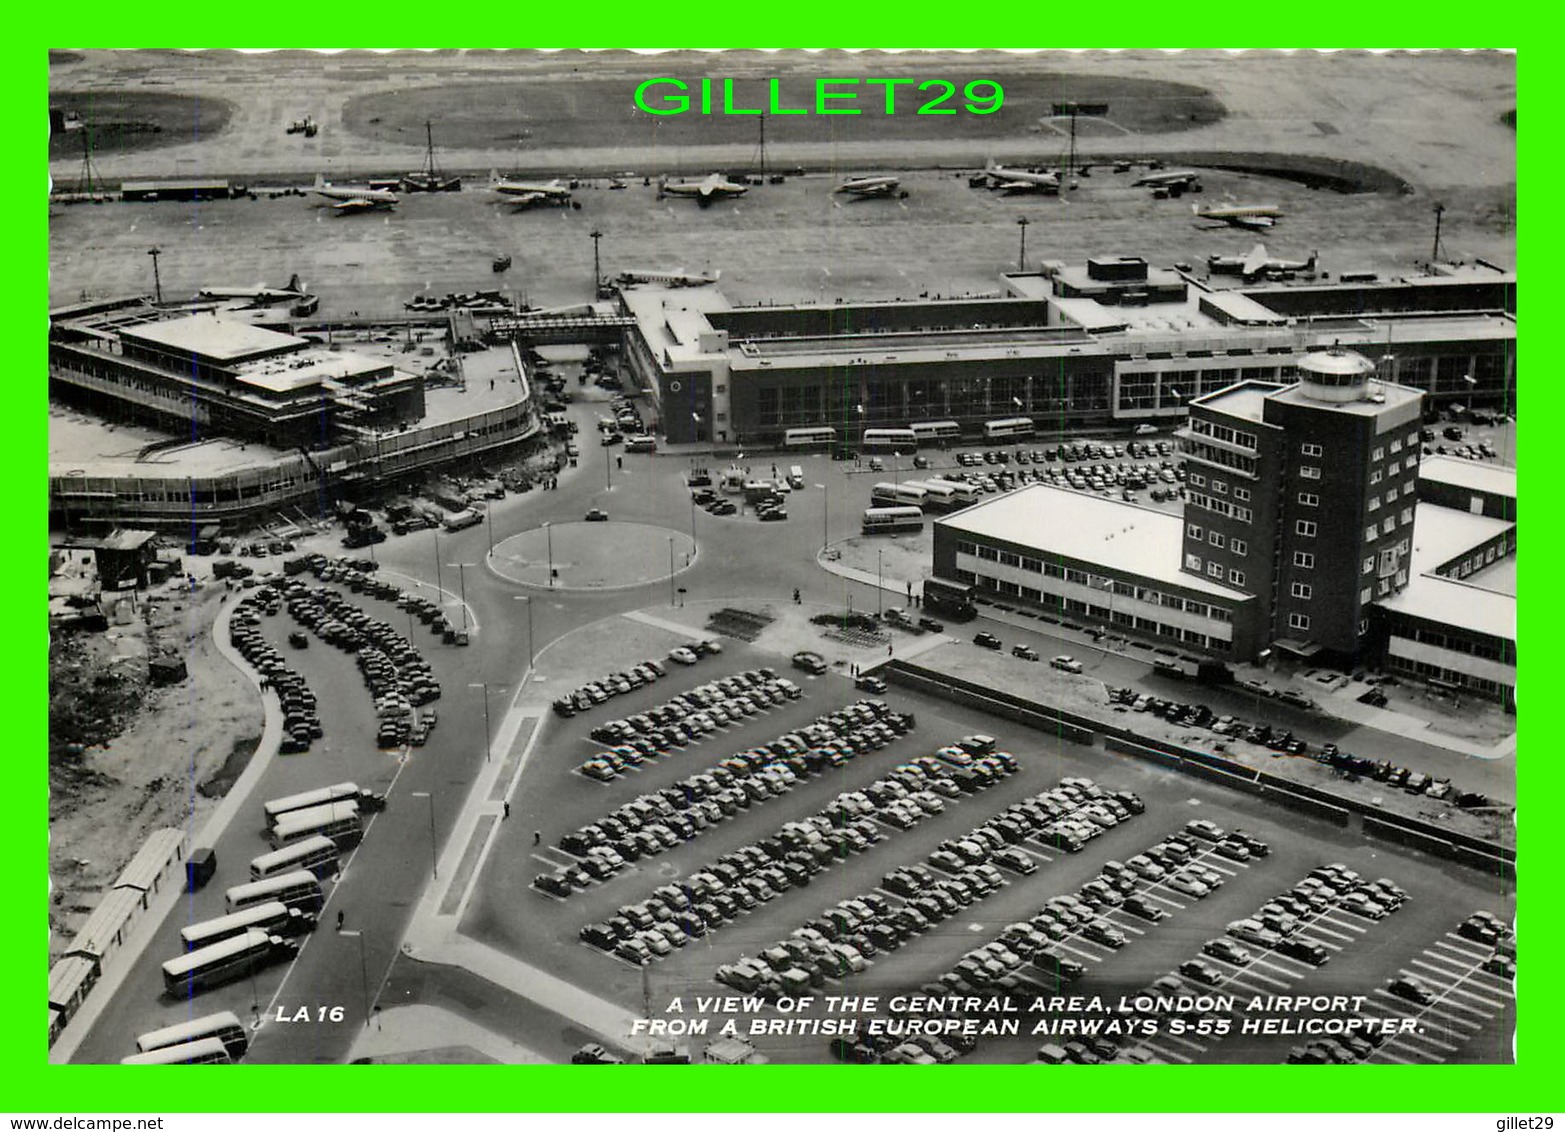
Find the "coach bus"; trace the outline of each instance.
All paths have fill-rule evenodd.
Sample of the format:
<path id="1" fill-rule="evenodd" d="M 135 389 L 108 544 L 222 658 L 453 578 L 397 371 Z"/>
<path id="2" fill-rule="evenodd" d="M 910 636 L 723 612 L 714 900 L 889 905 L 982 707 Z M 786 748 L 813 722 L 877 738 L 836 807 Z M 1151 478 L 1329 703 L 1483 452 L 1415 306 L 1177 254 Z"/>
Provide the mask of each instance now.
<path id="1" fill-rule="evenodd" d="M 926 491 L 910 483 L 878 483 L 871 490 L 871 505 L 878 507 L 922 507 L 926 498 Z"/>
<path id="2" fill-rule="evenodd" d="M 920 508 L 912 506 L 895 506 L 891 507 L 873 507 L 864 511 L 861 525 L 862 533 L 867 535 L 884 533 L 917 532 L 922 531 L 924 518 Z"/>
<path id="3" fill-rule="evenodd" d="M 384 808 L 385 802 L 384 796 L 362 788 L 351 782 L 344 782 L 329 786 L 269 801 L 264 804 L 264 812 L 268 829 L 277 825 L 284 815 L 329 804 L 351 801 L 367 812 Z"/>
<path id="4" fill-rule="evenodd" d="M 227 915 L 187 926 L 181 929 L 180 938 L 186 951 L 196 950 L 235 936 L 253 928 L 264 931 L 268 934 L 290 938 L 313 931 L 317 923 L 317 916 L 312 912 L 296 907 L 291 907 L 277 900 L 271 900 Z"/>
<path id="5" fill-rule="evenodd" d="M 281 849 L 290 844 L 317 835 L 327 837 L 334 841 L 340 851 L 346 851 L 359 843 L 363 834 L 363 827 L 356 802 L 340 802 L 298 811 L 285 815 L 271 831 L 269 838 L 274 849 Z"/>
<path id="6" fill-rule="evenodd" d="M 931 576 L 922 583 L 922 596 L 923 608 L 934 614 L 958 621 L 972 620 L 978 615 L 973 600 L 973 586 L 952 582 Z"/>
<path id="7" fill-rule="evenodd" d="M 956 499 L 956 492 L 952 484 L 936 480 L 929 481 L 910 481 L 902 486 L 924 491 L 924 497 L 921 505 L 924 511 L 950 511 L 963 505 Z"/>
<path id="8" fill-rule="evenodd" d="M 335 875 L 339 869 L 339 852 L 336 842 L 327 836 L 314 835 L 295 842 L 283 848 L 262 855 L 253 860 L 249 869 L 252 881 L 264 880 L 281 873 L 304 869 L 321 878 Z"/>
<path id="9" fill-rule="evenodd" d="M 162 1047 L 121 1058 L 121 1065 L 178 1065 L 201 1064 L 230 1064 L 235 1060 L 223 1042 L 214 1036 Z"/>
<path id="10" fill-rule="evenodd" d="M 783 448 L 793 450 L 801 450 L 818 448 L 822 449 L 831 447 L 837 441 L 837 432 L 835 428 L 824 426 L 819 427 L 786 429 L 783 441 Z"/>
<path id="11" fill-rule="evenodd" d="M 967 506 L 978 502 L 980 495 L 979 490 L 973 485 L 964 481 L 952 480 L 941 477 L 937 477 L 923 482 L 925 486 L 937 485 L 951 490 L 955 501 L 955 505 L 959 507 Z"/>
<path id="12" fill-rule="evenodd" d="M 229 914 L 241 911 L 254 905 L 278 901 L 288 906 L 310 912 L 319 912 L 324 903 L 324 897 L 317 877 L 306 870 L 299 870 L 232 887 L 224 894 Z"/>
<path id="13" fill-rule="evenodd" d="M 228 1011 L 223 1011 L 140 1035 L 136 1041 L 138 1053 L 145 1054 L 171 1047 L 175 1047 L 208 1039 L 216 1039 L 223 1045 L 229 1059 L 236 1061 L 243 1056 L 248 1047 L 247 1031 L 236 1015 Z"/>
<path id="14" fill-rule="evenodd" d="M 175 998 L 189 998 L 202 991 L 242 977 L 278 959 L 290 956 L 297 951 L 297 944 L 252 928 L 243 934 L 165 962 L 162 967 L 166 990 Z"/>
<path id="15" fill-rule="evenodd" d="M 984 437 L 986 441 L 991 441 L 1015 438 L 1030 437 L 1034 435 L 1035 427 L 1033 419 L 1022 417 L 986 421 L 984 425 Z"/>
<path id="16" fill-rule="evenodd" d="M 912 429 L 873 428 L 864 430 L 861 438 L 860 451 L 864 453 L 904 452 L 911 453 L 918 448 L 918 438 Z"/>
<path id="17" fill-rule="evenodd" d="M 910 430 L 921 444 L 936 443 L 949 443 L 961 439 L 961 426 L 954 420 L 936 421 L 914 422 L 910 425 Z"/>

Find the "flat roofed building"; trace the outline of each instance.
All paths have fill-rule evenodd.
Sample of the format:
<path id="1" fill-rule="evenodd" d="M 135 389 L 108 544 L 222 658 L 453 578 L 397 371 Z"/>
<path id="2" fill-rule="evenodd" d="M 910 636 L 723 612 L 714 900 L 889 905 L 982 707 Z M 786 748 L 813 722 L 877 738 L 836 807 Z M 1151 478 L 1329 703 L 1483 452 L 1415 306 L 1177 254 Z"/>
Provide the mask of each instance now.
<path id="1" fill-rule="evenodd" d="M 1176 515 L 1045 485 L 1035 485 L 982 502 L 934 523 L 934 575 L 976 586 L 979 590 L 1040 605 L 1068 619 L 1222 657 L 1249 658 L 1257 649 L 1256 597 L 1240 589 L 1182 571 L 1176 558 L 1182 520 Z"/>
<path id="2" fill-rule="evenodd" d="M 1421 500 L 1441 506 L 1514 522 L 1516 518 L 1516 474 L 1513 468 L 1471 460 L 1441 456 L 1423 458 L 1419 468 L 1418 495 Z"/>

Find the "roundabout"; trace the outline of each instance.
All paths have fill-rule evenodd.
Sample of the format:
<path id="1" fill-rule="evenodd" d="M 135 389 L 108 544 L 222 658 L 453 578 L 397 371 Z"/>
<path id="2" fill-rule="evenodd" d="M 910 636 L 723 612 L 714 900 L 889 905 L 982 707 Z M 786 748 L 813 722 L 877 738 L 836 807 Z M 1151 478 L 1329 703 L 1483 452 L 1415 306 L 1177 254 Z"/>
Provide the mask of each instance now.
<path id="1" fill-rule="evenodd" d="M 689 534 L 641 523 L 604 522 L 555 523 L 529 529 L 497 543 L 489 560 L 490 568 L 500 577 L 525 586 L 562 591 L 611 591 L 664 581 L 692 566 L 696 555 L 696 544 Z"/>

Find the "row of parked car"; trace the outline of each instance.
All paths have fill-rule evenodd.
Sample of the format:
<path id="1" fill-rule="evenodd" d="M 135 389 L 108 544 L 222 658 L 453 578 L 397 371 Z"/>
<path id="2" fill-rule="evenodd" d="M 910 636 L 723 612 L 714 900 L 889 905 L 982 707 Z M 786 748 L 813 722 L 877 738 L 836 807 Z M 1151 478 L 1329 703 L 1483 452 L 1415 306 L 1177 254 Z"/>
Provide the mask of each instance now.
<path id="1" fill-rule="evenodd" d="M 230 618 L 229 642 L 260 676 L 262 689 L 272 689 L 277 693 L 283 713 L 283 733 L 278 750 L 282 755 L 309 751 L 314 739 L 322 737 L 323 732 L 317 713 L 317 702 L 302 676 L 289 667 L 281 655 L 260 633 L 262 615 L 275 615 L 281 609 L 281 594 L 269 586 L 260 588 L 242 598 Z"/>
<path id="2" fill-rule="evenodd" d="M 562 718 L 570 718 L 606 702 L 615 696 L 627 694 L 639 687 L 652 683 L 666 674 L 664 666 L 656 661 L 648 660 L 639 663 L 626 670 L 616 672 L 586 684 L 555 699 L 552 705 L 554 712 Z"/>
<path id="3" fill-rule="evenodd" d="M 533 878 L 533 887 L 559 897 L 616 873 L 626 860 L 658 852 L 694 838 L 709 825 L 768 798 L 787 792 L 798 780 L 848 762 L 860 752 L 876 749 L 913 729 L 915 718 L 892 710 L 883 701 L 863 700 L 821 717 L 800 730 L 725 758 L 707 771 L 627 802 L 605 817 L 562 836 L 558 847 L 580 859 L 580 866 Z M 592 853 L 594 849 L 609 849 L 612 854 Z"/>
<path id="4" fill-rule="evenodd" d="M 624 719 L 609 721 L 594 728 L 590 734 L 594 741 L 614 745 L 578 768 L 585 777 L 608 782 L 629 768 L 681 748 L 724 725 L 737 724 L 784 701 L 801 697 L 803 691 L 790 681 L 778 677 L 773 669 L 763 668 L 736 674 L 692 689 L 676 696 L 666 703 Z"/>

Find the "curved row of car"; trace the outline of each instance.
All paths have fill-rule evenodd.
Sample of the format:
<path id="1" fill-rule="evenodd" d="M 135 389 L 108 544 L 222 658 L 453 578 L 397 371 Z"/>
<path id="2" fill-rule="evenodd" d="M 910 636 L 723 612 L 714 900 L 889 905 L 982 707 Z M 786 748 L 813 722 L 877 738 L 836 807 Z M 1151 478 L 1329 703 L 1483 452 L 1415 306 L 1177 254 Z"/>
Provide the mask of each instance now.
<path id="1" fill-rule="evenodd" d="M 260 629 L 262 615 L 274 615 L 281 609 L 281 594 L 270 586 L 260 588 L 242 598 L 230 617 L 229 642 L 260 676 L 262 690 L 274 690 L 278 695 L 284 718 L 279 750 L 283 755 L 308 751 L 314 739 L 322 737 L 323 732 L 317 713 L 317 702 L 302 676 L 290 668 L 281 655 L 262 635 Z"/>
<path id="2" fill-rule="evenodd" d="M 581 866 L 535 877 L 532 886 L 557 897 L 568 897 L 572 891 L 614 874 L 628 860 L 655 854 L 698 836 L 708 826 L 768 798 L 788 792 L 799 779 L 845 764 L 861 753 L 876 750 L 913 729 L 915 720 L 877 700 L 860 700 L 770 742 L 729 756 L 703 772 L 632 800 L 595 822 L 562 835 L 558 847 L 580 859 Z M 606 848 L 622 863 L 615 866 L 607 855 L 591 851 Z"/>

